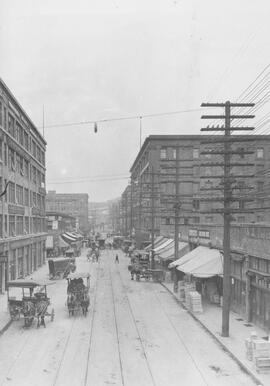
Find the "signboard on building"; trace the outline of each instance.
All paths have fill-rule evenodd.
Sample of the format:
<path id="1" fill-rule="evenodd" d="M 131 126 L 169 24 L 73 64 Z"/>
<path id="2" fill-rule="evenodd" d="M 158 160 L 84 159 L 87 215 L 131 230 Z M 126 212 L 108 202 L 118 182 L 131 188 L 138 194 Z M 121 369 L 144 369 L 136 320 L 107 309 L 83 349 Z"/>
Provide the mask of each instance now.
<path id="1" fill-rule="evenodd" d="M 52 223 L 52 230 L 57 230 L 58 228 L 58 221 L 57 220 L 53 220 Z"/>
<path id="2" fill-rule="evenodd" d="M 197 229 L 189 229 L 189 231 L 188 235 L 191 237 L 197 237 L 198 236 L 198 232 Z"/>
<path id="3" fill-rule="evenodd" d="M 208 231 L 203 230 L 199 230 L 198 232 L 198 236 L 201 238 L 210 239 L 210 232 Z"/>

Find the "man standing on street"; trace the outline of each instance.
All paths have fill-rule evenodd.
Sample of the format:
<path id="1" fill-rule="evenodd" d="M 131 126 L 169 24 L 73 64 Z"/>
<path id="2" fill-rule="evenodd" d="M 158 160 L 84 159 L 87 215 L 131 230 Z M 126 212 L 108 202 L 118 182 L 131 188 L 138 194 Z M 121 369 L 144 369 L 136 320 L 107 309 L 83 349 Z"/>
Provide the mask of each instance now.
<path id="1" fill-rule="evenodd" d="M 119 259 L 118 254 L 116 254 L 115 260 L 116 261 L 114 262 L 119 264 Z"/>

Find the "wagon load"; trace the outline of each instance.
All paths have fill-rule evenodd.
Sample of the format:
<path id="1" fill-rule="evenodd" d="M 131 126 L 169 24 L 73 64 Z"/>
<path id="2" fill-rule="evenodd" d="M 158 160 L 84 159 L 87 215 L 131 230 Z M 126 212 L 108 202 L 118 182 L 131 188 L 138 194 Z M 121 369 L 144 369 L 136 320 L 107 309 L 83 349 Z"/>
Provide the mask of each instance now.
<path id="1" fill-rule="evenodd" d="M 49 271 L 49 275 L 50 279 L 58 279 L 66 278 L 71 272 L 75 272 L 76 268 L 75 261 L 75 257 L 69 258 L 64 257 L 66 258 L 53 258 L 48 260 Z"/>

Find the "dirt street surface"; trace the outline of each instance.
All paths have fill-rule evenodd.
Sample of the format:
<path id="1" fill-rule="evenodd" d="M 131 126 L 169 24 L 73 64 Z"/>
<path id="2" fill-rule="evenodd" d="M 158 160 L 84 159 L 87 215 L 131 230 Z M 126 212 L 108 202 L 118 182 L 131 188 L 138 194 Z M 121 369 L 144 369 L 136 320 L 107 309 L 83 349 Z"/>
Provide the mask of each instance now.
<path id="1" fill-rule="evenodd" d="M 245 386 L 254 385 L 253 381 L 238 366 L 175 300 L 162 286 L 156 283 L 131 281 L 127 266 L 130 260 L 121 252 L 117 251 L 120 260 L 119 264 L 115 263 L 115 251 L 102 251 L 99 263 L 87 262 L 85 251 L 77 261 L 77 271 L 89 271 L 91 275 L 91 304 L 89 314 L 85 317 L 81 314 L 69 317 L 66 306 L 66 280 L 58 280 L 47 288 L 55 310 L 55 321 L 47 321 L 46 328 L 33 326 L 28 329 L 23 328 L 23 321 L 16 321 L 0 338 L 0 385 L 32 386 L 49 385 L 77 386 L 88 385 L 97 386 L 101 385 L 134 386 L 171 386 L 185 385 L 192 386 L 209 385 L 213 386 L 226 385 Z"/>

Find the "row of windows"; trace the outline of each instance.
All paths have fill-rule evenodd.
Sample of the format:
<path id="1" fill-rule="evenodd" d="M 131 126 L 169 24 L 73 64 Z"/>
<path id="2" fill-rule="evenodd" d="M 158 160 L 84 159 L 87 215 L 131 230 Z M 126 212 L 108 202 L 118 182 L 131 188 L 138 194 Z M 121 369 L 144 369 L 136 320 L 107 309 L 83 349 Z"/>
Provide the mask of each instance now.
<path id="1" fill-rule="evenodd" d="M 10 182 L 8 186 L 7 194 L 5 196 L 5 201 L 14 204 L 27 206 L 31 206 L 37 207 L 42 210 L 45 211 L 45 196 L 35 192 L 23 187 L 23 186 Z M 2 177 L 0 177 L 0 191 L 4 190 L 3 189 L 3 184 Z M 5 183 L 6 185 L 6 181 L 5 179 Z"/>
<path id="2" fill-rule="evenodd" d="M 0 142 L 0 160 L 3 161 L 6 166 L 8 166 L 11 171 L 16 171 L 27 178 L 30 178 L 31 181 L 41 187 L 45 187 L 45 174 L 40 171 L 34 166 L 30 165 L 29 161 L 16 152 L 12 149 L 7 146 L 1 139 Z"/>
<path id="3" fill-rule="evenodd" d="M 21 235 L 25 235 L 35 233 L 46 232 L 46 222 L 45 218 L 37 217 L 20 216 L 10 215 L 5 215 L 3 220 L 3 216 L 0 216 L 0 238 L 9 237 L 13 237 Z M 2 223 L 4 219 L 4 224 Z"/>
<path id="4" fill-rule="evenodd" d="M 0 101 L 0 124 L 4 129 L 8 131 L 11 136 L 22 146 L 33 155 L 33 157 L 37 160 L 43 165 L 45 166 L 45 153 L 42 149 L 36 142 L 14 117 L 9 113 L 7 113 L 7 110 Z"/>
<path id="5" fill-rule="evenodd" d="M 165 147 L 167 148 L 161 148 L 160 151 L 160 159 L 176 159 L 176 148 L 171 148 Z M 256 151 L 256 158 L 259 159 L 263 159 L 264 157 L 264 148 L 257 148 Z M 198 148 L 193 148 L 192 154 L 192 158 L 195 159 L 199 159 L 200 157 L 200 152 Z M 211 159 L 211 149 L 204 149 L 205 152 L 209 151 L 209 153 L 205 154 L 204 153 L 204 158 Z M 245 156 L 245 149 L 240 149 L 239 152 L 239 156 L 242 158 L 246 157 Z"/>

